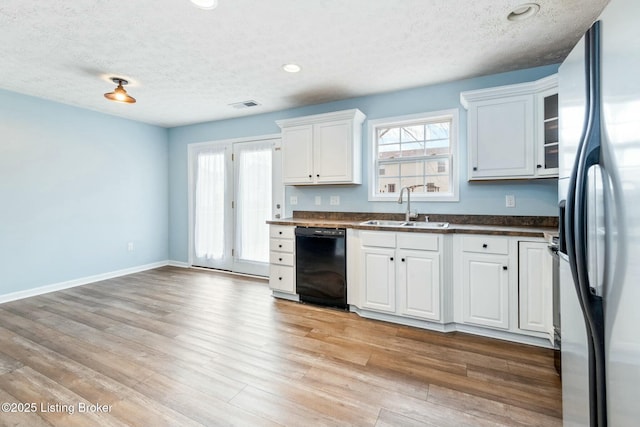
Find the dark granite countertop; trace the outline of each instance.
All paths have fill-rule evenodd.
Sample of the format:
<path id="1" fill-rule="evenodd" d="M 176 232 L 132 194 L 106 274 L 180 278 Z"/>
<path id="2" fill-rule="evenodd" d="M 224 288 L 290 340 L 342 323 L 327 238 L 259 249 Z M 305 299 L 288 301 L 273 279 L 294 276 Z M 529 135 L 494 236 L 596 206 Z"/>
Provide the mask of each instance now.
<path id="1" fill-rule="evenodd" d="M 362 222 L 372 219 L 403 220 L 404 214 L 368 213 L 314 212 L 300 211 L 294 211 L 293 217 L 267 221 L 268 224 L 310 227 L 345 228 L 385 231 L 393 231 L 448 234 L 479 234 L 532 237 L 546 238 L 546 236 L 557 234 L 557 217 L 494 216 L 476 215 L 429 215 L 429 221 L 436 222 L 449 222 L 449 228 L 419 228 L 415 227 L 363 225 Z M 420 215 L 417 221 L 424 221 L 424 215 Z"/>

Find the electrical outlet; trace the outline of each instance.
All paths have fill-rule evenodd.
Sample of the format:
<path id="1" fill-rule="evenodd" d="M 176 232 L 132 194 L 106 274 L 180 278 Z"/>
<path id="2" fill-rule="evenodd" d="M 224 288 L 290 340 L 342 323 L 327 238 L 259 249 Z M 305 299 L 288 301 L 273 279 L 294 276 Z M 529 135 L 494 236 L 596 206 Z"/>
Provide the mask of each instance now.
<path id="1" fill-rule="evenodd" d="M 330 205 L 339 205 L 340 203 L 340 196 L 331 196 L 330 199 Z"/>
<path id="2" fill-rule="evenodd" d="M 127 251 L 129 252 L 133 252 L 134 250 L 134 243 L 132 242 L 128 242 L 127 247 Z"/>
<path id="3" fill-rule="evenodd" d="M 298 204 L 298 200 L 297 196 L 290 196 L 290 205 L 296 205 Z"/>
<path id="4" fill-rule="evenodd" d="M 515 208 L 516 204 L 515 197 L 514 195 L 506 195 L 505 198 L 505 203 L 507 208 Z"/>

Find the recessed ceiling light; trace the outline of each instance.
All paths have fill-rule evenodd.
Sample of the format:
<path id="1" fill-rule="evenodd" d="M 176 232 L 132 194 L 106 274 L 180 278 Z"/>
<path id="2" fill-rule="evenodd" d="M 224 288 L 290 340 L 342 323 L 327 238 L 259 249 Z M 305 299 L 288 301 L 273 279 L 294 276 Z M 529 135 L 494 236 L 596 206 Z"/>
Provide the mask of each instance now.
<path id="1" fill-rule="evenodd" d="M 535 3 L 526 3 L 520 5 L 513 9 L 511 13 L 507 17 L 508 20 L 513 21 L 518 21 L 527 19 L 537 14 L 540 9 L 539 5 Z"/>
<path id="2" fill-rule="evenodd" d="M 218 6 L 218 0 L 191 0 L 192 3 L 197 7 L 201 9 L 209 10 L 214 9 Z"/>
<path id="3" fill-rule="evenodd" d="M 284 64 L 282 67 L 284 71 L 291 73 L 296 73 L 302 70 L 300 66 L 296 64 L 291 63 L 289 64 Z"/>

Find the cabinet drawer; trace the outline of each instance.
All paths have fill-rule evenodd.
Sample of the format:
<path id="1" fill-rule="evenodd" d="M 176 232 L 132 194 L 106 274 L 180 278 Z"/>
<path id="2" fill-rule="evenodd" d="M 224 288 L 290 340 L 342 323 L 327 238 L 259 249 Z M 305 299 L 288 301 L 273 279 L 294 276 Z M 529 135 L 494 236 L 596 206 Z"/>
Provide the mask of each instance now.
<path id="1" fill-rule="evenodd" d="M 362 246 L 387 247 L 391 248 L 395 248 L 396 244 L 396 234 L 392 232 L 384 232 L 362 231 L 360 234 L 361 242 Z"/>
<path id="2" fill-rule="evenodd" d="M 507 238 L 480 236 L 465 236 L 463 238 L 462 247 L 464 252 L 473 252 L 508 255 L 509 240 Z"/>
<path id="3" fill-rule="evenodd" d="M 294 237 L 294 227 L 292 226 L 270 225 L 270 237 L 276 238 L 293 239 Z"/>
<path id="4" fill-rule="evenodd" d="M 434 234 L 410 233 L 397 233 L 397 240 L 398 248 L 403 249 L 407 249 L 424 250 L 435 251 L 439 250 L 439 236 Z"/>
<path id="5" fill-rule="evenodd" d="M 270 267 L 269 284 L 270 288 L 274 290 L 290 293 L 295 293 L 295 279 L 294 268 L 290 266 L 273 265 L 273 263 Z"/>
<path id="6" fill-rule="evenodd" d="M 294 261 L 293 254 L 289 253 L 275 252 L 271 252 L 270 255 L 270 263 L 272 264 L 276 264 L 292 266 Z"/>
<path id="7" fill-rule="evenodd" d="M 282 239 L 270 238 L 270 250 L 273 251 L 279 252 L 294 253 L 294 240 L 286 239 Z"/>

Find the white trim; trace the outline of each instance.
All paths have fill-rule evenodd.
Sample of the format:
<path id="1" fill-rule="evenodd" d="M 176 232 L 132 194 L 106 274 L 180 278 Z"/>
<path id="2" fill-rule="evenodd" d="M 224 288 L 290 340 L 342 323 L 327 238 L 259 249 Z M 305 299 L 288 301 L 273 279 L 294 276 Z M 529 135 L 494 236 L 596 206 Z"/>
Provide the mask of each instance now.
<path id="1" fill-rule="evenodd" d="M 466 91 L 460 93 L 460 102 L 467 111 L 470 103 L 514 96 L 529 95 L 538 92 L 557 87 L 558 83 L 558 74 L 553 74 L 535 81 L 509 85 Z"/>
<path id="2" fill-rule="evenodd" d="M 277 139 L 281 138 L 281 133 L 276 133 L 274 134 L 263 135 L 251 137 L 245 137 L 233 138 L 221 140 L 215 140 L 203 141 L 195 143 L 189 143 L 187 147 L 189 151 L 205 146 L 215 144 L 229 144 L 245 142 L 249 142 L 266 140 Z"/>
<path id="3" fill-rule="evenodd" d="M 349 120 L 353 120 L 355 125 L 361 125 L 366 117 L 359 109 L 349 109 L 340 111 L 318 114 L 288 119 L 276 120 L 276 124 L 281 128 L 327 122 L 328 121 Z"/>
<path id="4" fill-rule="evenodd" d="M 275 290 L 272 290 L 272 296 L 276 298 L 283 299 L 291 301 L 299 302 L 299 295 L 297 294 L 292 294 Z"/>
<path id="5" fill-rule="evenodd" d="M 384 313 L 359 308 L 350 304 L 350 311 L 355 313 L 364 318 L 409 326 L 446 333 L 457 331 L 480 336 L 542 347 L 547 348 L 553 348 L 548 338 L 539 337 L 511 332 L 476 326 L 457 323 L 441 323 Z"/>
<path id="6" fill-rule="evenodd" d="M 184 268 L 190 268 L 190 266 L 188 262 L 185 262 L 173 260 L 169 260 L 167 265 L 175 267 Z"/>
<path id="7" fill-rule="evenodd" d="M 257 275 L 253 274 L 233 271 L 229 270 L 225 270 L 207 267 L 193 266 L 188 266 L 188 268 L 201 271 L 205 271 L 220 274 L 237 276 L 242 277 L 250 278 L 262 281 L 268 282 L 269 278 L 266 276 Z"/>
<path id="8" fill-rule="evenodd" d="M 451 181 L 452 191 L 449 193 L 441 193 L 441 195 L 435 195 L 439 193 L 430 193 L 429 195 L 417 194 L 412 194 L 411 201 L 420 202 L 459 202 L 459 184 L 460 180 L 459 149 L 460 140 L 459 135 L 459 109 L 455 108 L 453 109 L 443 110 L 400 116 L 377 119 L 368 121 L 368 154 L 369 176 L 368 201 L 397 202 L 397 195 L 382 196 L 376 193 L 377 177 L 375 142 L 375 128 L 381 125 L 407 125 L 415 122 L 436 121 L 443 119 L 451 120 L 450 139 L 450 159 Z"/>
<path id="9" fill-rule="evenodd" d="M 80 278 L 21 291 L 0 295 L 0 304 L 26 298 L 66 289 L 84 285 L 136 273 L 170 265 L 170 261 L 162 261 L 138 266 Z"/>

